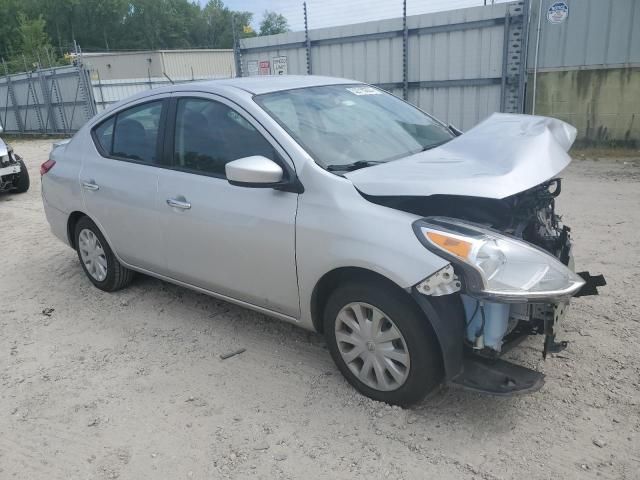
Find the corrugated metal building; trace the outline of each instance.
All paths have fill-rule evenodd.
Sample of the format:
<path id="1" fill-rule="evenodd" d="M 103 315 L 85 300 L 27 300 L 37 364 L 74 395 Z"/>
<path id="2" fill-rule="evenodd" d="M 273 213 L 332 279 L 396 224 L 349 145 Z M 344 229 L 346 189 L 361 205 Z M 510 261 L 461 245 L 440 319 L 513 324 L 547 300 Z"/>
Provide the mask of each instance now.
<path id="1" fill-rule="evenodd" d="M 496 110 L 515 111 L 511 103 L 507 101 L 509 85 L 518 83 L 521 51 L 517 28 L 522 29 L 523 17 L 523 2 L 510 2 L 406 17 L 406 41 L 408 54 L 406 78 L 407 99 L 441 119 L 467 130 Z M 402 17 L 349 25 L 309 30 L 309 41 L 311 68 L 308 67 L 304 32 L 293 32 L 276 35 L 243 39 L 240 43 L 242 74 L 249 75 L 286 73 L 291 74 L 306 74 L 310 69 L 313 74 L 350 78 L 377 85 L 398 96 L 403 96 L 404 67 L 403 63 L 404 42 Z M 286 71 L 279 73 L 275 67 L 279 59 L 284 59 Z M 514 58 L 515 66 L 505 64 L 507 57 Z M 506 86 L 507 76 L 513 74 L 515 78 Z M 516 32 L 514 39 L 508 36 Z M 515 67 L 515 73 L 507 67 Z"/>
<path id="2" fill-rule="evenodd" d="M 560 2 L 553 0 L 533 0 L 528 59 L 529 78 L 527 111 L 560 118 L 578 127 L 578 141 L 583 144 L 634 146 L 640 145 L 640 0 L 567 0 Z M 567 13 L 565 19 L 554 24 L 548 17 L 557 3 L 567 5 Z M 538 17 L 540 27 L 536 61 L 536 41 L 538 37 Z"/>
<path id="3" fill-rule="evenodd" d="M 183 80 L 197 78 L 228 78 L 235 75 L 233 50 L 219 49 L 204 49 L 200 50 L 158 50 L 152 51 L 83 53 L 83 60 L 86 67 L 90 70 L 92 79 L 109 80 L 164 77 L 166 75 L 176 80 Z"/>

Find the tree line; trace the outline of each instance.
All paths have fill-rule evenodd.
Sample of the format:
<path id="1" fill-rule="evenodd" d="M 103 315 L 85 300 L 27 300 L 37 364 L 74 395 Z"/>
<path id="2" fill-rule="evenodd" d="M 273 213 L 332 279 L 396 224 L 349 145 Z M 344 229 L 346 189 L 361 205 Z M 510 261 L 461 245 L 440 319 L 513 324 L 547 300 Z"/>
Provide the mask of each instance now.
<path id="1" fill-rule="evenodd" d="M 265 11 L 257 33 L 251 28 L 252 12 L 234 11 L 225 6 L 222 0 L 210 0 L 202 7 L 197 1 L 183 0 L 0 0 L 0 53 L 11 71 L 21 71 L 39 66 L 46 66 L 64 63 L 65 55 L 74 51 L 75 45 L 79 45 L 83 51 L 139 50 L 193 48 L 232 48 L 235 28 L 235 34 L 239 38 L 287 32 L 289 28 L 285 17 L 275 12 Z"/>

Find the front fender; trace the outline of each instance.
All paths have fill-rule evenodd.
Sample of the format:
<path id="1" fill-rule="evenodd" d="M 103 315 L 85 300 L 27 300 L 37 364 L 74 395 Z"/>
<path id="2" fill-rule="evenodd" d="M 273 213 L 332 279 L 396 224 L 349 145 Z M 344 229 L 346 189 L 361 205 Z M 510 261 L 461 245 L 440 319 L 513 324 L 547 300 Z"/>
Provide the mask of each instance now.
<path id="1" fill-rule="evenodd" d="M 462 373 L 463 369 L 463 341 L 465 333 L 465 313 L 459 294 L 454 294 L 436 297 L 432 296 L 426 296 L 420 293 L 413 286 L 411 295 L 424 313 L 433 329 L 440 346 L 444 369 L 445 382 L 449 382 Z"/>

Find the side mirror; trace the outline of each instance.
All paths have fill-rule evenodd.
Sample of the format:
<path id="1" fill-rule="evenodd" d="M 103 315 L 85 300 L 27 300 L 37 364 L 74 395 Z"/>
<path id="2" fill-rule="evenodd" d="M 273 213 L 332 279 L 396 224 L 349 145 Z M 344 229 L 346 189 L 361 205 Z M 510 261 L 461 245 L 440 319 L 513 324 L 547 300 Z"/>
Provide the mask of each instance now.
<path id="1" fill-rule="evenodd" d="M 228 182 L 233 185 L 240 186 L 258 188 L 271 188 L 280 186 L 284 176 L 283 169 L 275 162 L 263 156 L 251 156 L 231 161 L 225 165 L 225 171 Z"/>
<path id="2" fill-rule="evenodd" d="M 0 133 L 3 133 L 3 128 L 0 124 Z"/>

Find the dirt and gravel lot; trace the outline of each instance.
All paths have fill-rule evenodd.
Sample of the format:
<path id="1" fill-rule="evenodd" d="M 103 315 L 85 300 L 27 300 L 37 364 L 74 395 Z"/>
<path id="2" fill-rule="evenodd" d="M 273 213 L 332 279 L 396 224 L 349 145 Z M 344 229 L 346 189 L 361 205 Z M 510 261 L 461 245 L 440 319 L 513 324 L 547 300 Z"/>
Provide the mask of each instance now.
<path id="1" fill-rule="evenodd" d="M 320 337 L 241 308 L 150 278 L 140 276 L 129 289 L 112 294 L 100 292 L 85 278 L 74 252 L 51 236 L 41 205 L 38 167 L 47 157 L 50 140 L 15 141 L 15 150 L 25 157 L 33 180 L 28 194 L 0 196 L 0 479 L 174 479 L 251 478 L 532 479 L 640 479 L 640 207 L 640 160 L 576 160 L 566 173 L 559 207 L 574 232 L 577 266 L 605 274 L 609 283 L 600 296 L 576 300 L 564 327 L 569 349 L 543 363 L 541 357 L 542 337 L 531 338 L 511 355 L 522 363 L 543 370 L 548 380 L 539 393 L 513 398 L 492 398 L 445 387 L 411 411 L 394 408 L 361 397 L 339 376 Z M 242 347 L 247 351 L 223 362 L 218 355 Z"/>

